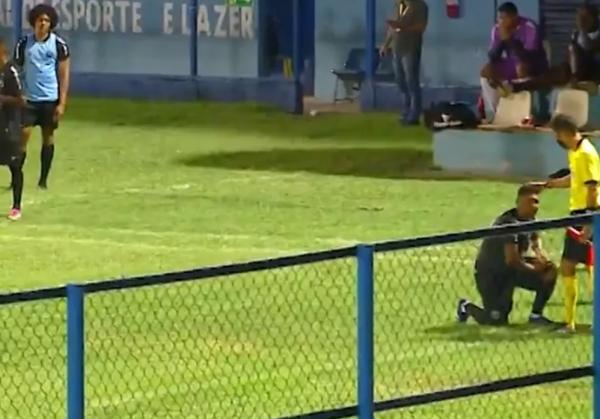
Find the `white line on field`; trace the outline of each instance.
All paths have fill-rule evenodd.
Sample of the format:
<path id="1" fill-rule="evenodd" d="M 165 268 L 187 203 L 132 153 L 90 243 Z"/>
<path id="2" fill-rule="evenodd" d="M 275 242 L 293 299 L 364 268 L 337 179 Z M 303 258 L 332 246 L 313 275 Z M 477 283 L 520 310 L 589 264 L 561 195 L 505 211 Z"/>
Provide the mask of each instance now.
<path id="1" fill-rule="evenodd" d="M 170 237 L 191 237 L 240 241 L 238 240 L 263 241 L 276 241 L 286 243 L 294 243 L 303 240 L 291 240 L 283 236 L 263 234 L 259 235 L 249 234 L 225 233 L 182 232 L 172 231 L 162 231 L 143 230 L 120 228 L 106 228 L 80 227 L 75 225 L 61 224 L 49 224 L 30 226 L 23 223 L 22 228 L 35 230 L 37 231 L 41 229 L 48 230 L 55 229 L 64 232 L 69 230 L 73 231 L 85 231 L 87 236 L 90 231 L 101 233 L 105 233 L 124 234 L 134 236 L 143 236 L 159 238 Z M 336 237 L 327 238 L 317 237 L 308 237 L 305 239 L 313 242 L 340 246 L 357 244 L 361 240 Z"/>
<path id="2" fill-rule="evenodd" d="M 198 185 L 197 183 L 187 183 L 175 184 L 159 188 L 127 188 L 120 190 L 109 191 L 110 193 L 123 194 L 165 195 L 170 195 L 174 192 L 182 192 L 195 189 Z M 245 176 L 241 174 L 236 177 L 231 177 L 231 176 L 215 180 L 211 180 L 211 185 L 219 185 L 231 183 L 242 183 L 259 182 L 279 180 L 284 181 L 288 181 L 291 179 L 299 178 L 301 174 L 277 175 L 251 176 Z M 72 194 L 61 194 L 61 196 L 68 197 L 85 197 L 91 195 L 86 193 Z"/>
<path id="3" fill-rule="evenodd" d="M 273 175 L 251 176 L 245 176 L 240 174 L 240 176 L 233 178 L 224 178 L 216 181 L 215 184 L 240 183 L 246 183 L 258 181 L 272 181 L 276 180 L 285 181 L 292 179 L 299 178 L 304 174 L 297 173 L 293 174 L 281 174 Z"/>
<path id="4" fill-rule="evenodd" d="M 59 242 L 86 245 L 101 245 L 119 247 L 173 251 L 199 250 L 210 251 L 239 252 L 246 252 L 257 251 L 281 254 L 288 254 L 306 251 L 299 249 L 280 249 L 260 247 L 234 247 L 228 246 L 224 247 L 214 246 L 197 246 L 199 245 L 187 246 L 157 245 L 142 243 L 130 243 L 119 241 L 104 239 L 84 239 L 68 237 L 52 236 L 34 236 L 20 235 L 0 234 L 0 240 L 7 241 L 12 241 Z"/>

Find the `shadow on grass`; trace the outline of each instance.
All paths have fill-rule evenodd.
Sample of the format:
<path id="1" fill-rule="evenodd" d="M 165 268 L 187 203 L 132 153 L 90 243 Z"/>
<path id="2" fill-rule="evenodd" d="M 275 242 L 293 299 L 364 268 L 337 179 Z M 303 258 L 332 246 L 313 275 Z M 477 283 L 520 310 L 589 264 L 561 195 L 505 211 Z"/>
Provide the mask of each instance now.
<path id="1" fill-rule="evenodd" d="M 516 324 L 504 327 L 498 327 L 482 326 L 474 324 L 467 325 L 454 323 L 446 325 L 429 328 L 424 331 L 428 334 L 436 336 L 440 339 L 465 343 L 488 342 L 514 342 L 534 340 L 562 339 L 574 337 L 573 335 L 565 334 L 558 332 L 556 327 L 542 327 L 525 324 Z M 582 324 L 577 326 L 577 330 L 575 335 L 592 336 L 591 324 Z"/>
<path id="2" fill-rule="evenodd" d="M 432 166 L 432 151 L 401 148 L 316 148 L 314 149 L 279 149 L 215 153 L 184 157 L 176 162 L 189 167 L 217 168 L 238 170 L 284 172 L 305 172 L 318 174 L 390 179 L 465 180 L 471 180 L 475 178 L 483 180 L 511 182 L 519 182 L 521 179 L 511 179 L 492 177 L 478 176 L 468 173 L 446 173 Z"/>

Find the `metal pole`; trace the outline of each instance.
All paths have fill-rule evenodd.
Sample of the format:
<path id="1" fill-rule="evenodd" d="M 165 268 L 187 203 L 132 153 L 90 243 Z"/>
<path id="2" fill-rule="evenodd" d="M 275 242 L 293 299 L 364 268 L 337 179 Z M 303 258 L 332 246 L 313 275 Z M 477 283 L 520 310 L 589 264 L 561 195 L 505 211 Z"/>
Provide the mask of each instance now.
<path id="1" fill-rule="evenodd" d="M 293 63 L 294 97 L 295 100 L 294 113 L 300 114 L 303 113 L 303 88 L 301 80 L 301 76 L 303 69 L 303 59 L 302 36 L 302 4 L 301 0 L 292 0 L 293 12 L 293 55 L 292 59 Z"/>
<path id="2" fill-rule="evenodd" d="M 67 410 L 67 419 L 83 419 L 85 413 L 84 370 L 84 294 L 80 286 L 73 285 L 68 285 L 67 288 Z"/>
<path id="3" fill-rule="evenodd" d="M 357 249 L 358 275 L 357 282 L 357 299 L 358 305 L 357 309 L 358 363 L 358 395 L 358 419 L 373 419 L 374 415 L 373 411 L 374 401 L 374 272 L 373 264 L 374 254 L 373 246 L 360 245 Z"/>
<path id="4" fill-rule="evenodd" d="M 188 0 L 188 16 L 190 23 L 190 41 L 189 45 L 190 49 L 189 55 L 190 61 L 190 75 L 194 77 L 198 76 L 198 0 Z"/>
<path id="5" fill-rule="evenodd" d="M 365 61 L 364 65 L 365 75 L 365 79 L 360 93 L 361 105 L 362 110 L 371 110 L 375 108 L 376 102 L 376 96 L 374 79 L 377 54 L 376 49 L 376 0 L 366 0 L 365 44 Z"/>
<path id="6" fill-rule="evenodd" d="M 365 67 L 365 76 L 367 81 L 373 81 L 375 69 L 376 31 L 376 0 L 366 0 L 366 49 L 365 60 L 366 58 Z"/>
<path id="7" fill-rule="evenodd" d="M 11 6 L 12 8 L 13 29 L 13 33 L 14 43 L 16 43 L 22 36 L 22 18 L 23 0 L 12 0 Z"/>

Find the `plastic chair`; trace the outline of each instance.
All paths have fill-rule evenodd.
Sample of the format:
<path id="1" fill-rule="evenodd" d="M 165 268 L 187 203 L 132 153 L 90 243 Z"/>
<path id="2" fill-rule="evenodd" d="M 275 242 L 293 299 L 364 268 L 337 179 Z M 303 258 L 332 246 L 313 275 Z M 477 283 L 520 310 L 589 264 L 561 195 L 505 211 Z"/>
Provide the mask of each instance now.
<path id="1" fill-rule="evenodd" d="M 359 92 L 365 77 L 365 49 L 361 48 L 354 48 L 349 51 L 343 68 L 339 69 L 332 69 L 331 71 L 336 77 L 333 102 L 348 100 L 353 101 L 357 92 Z M 340 82 L 343 82 L 346 92 L 346 96 L 340 99 L 338 95 Z M 374 54 L 375 59 L 373 64 L 375 69 L 379 63 L 379 57 L 376 50 Z"/>
<path id="2" fill-rule="evenodd" d="M 527 91 L 523 91 L 500 99 L 492 124 L 501 127 L 510 127 L 519 126 L 525 118 L 531 117 L 532 101 L 531 93 Z"/>
<path id="3" fill-rule="evenodd" d="M 588 123 L 589 107 L 589 95 L 586 91 L 568 88 L 558 90 L 556 101 L 556 106 L 554 114 L 563 114 L 568 116 L 574 120 L 578 127 L 583 127 Z"/>

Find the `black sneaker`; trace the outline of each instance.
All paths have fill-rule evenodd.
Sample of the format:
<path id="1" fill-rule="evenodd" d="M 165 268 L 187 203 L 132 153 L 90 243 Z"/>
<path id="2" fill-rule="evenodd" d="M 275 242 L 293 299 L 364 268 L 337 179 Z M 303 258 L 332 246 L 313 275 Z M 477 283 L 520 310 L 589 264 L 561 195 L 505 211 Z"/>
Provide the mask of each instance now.
<path id="1" fill-rule="evenodd" d="M 48 188 L 47 185 L 47 181 L 45 180 L 39 180 L 38 185 L 39 188 L 45 190 Z"/>
<path id="2" fill-rule="evenodd" d="M 529 324 L 540 326 L 556 326 L 559 324 L 541 315 L 537 316 L 530 315 L 529 320 L 528 319 Z"/>
<path id="3" fill-rule="evenodd" d="M 464 299 L 460 299 L 457 306 L 456 313 L 456 318 L 459 323 L 464 323 L 468 321 L 469 316 L 466 310 L 466 306 L 469 302 L 468 300 Z"/>

